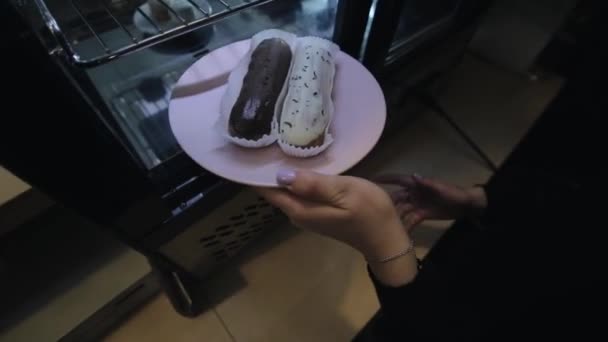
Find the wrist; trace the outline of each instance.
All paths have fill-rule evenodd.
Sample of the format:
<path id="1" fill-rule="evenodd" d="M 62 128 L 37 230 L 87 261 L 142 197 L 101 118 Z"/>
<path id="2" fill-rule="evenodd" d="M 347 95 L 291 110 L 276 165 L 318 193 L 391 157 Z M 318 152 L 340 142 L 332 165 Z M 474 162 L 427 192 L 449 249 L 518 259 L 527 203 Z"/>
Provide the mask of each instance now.
<path id="1" fill-rule="evenodd" d="M 389 223 L 388 234 L 382 234 L 388 239 L 383 239 L 383 243 L 374 244 L 367 249 L 361 251 L 369 262 L 370 269 L 377 279 L 386 286 L 397 287 L 405 285 L 413 281 L 417 274 L 418 270 L 418 264 L 414 250 L 412 249 L 413 243 L 400 222 Z M 379 228 L 378 233 L 382 232 L 387 233 L 387 230 L 380 230 Z"/>
<path id="2" fill-rule="evenodd" d="M 404 250 L 408 252 L 400 255 L 395 253 L 395 257 L 385 262 L 377 262 L 373 261 L 368 263 L 370 269 L 378 281 L 387 286 L 394 287 L 400 287 L 411 283 L 416 277 L 418 273 L 418 262 L 414 250 L 408 251 L 406 246 Z"/>
<path id="3" fill-rule="evenodd" d="M 407 248 L 410 244 L 410 238 L 401 221 L 397 218 L 388 222 L 375 224 L 373 229 L 369 229 L 370 235 L 365 238 L 361 247 L 357 249 L 369 260 L 381 260 L 396 254 Z"/>

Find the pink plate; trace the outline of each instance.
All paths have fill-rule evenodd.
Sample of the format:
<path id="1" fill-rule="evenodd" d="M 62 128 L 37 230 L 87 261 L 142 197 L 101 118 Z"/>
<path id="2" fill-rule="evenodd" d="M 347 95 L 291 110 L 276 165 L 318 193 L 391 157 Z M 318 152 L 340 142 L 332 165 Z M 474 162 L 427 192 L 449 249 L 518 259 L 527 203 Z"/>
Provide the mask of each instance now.
<path id="1" fill-rule="evenodd" d="M 214 125 L 219 115 L 220 100 L 225 91 L 228 75 L 246 53 L 249 47 L 249 39 L 228 45 L 213 51 L 196 62 L 182 75 L 173 91 L 169 109 L 169 118 L 172 131 L 184 151 L 195 161 L 204 168 L 217 175 L 232 181 L 248 185 L 276 187 L 275 175 L 279 169 L 309 169 L 326 174 L 340 174 L 352 167 L 369 153 L 378 141 L 386 122 L 386 104 L 381 88 L 369 71 L 356 60 L 341 51 L 336 58 L 337 70 L 333 93 L 335 105 L 335 113 L 330 131 L 335 141 L 326 151 L 315 157 L 304 159 L 294 158 L 284 155 L 276 144 L 262 149 L 248 149 L 237 146 L 224 139 L 215 129 Z"/>

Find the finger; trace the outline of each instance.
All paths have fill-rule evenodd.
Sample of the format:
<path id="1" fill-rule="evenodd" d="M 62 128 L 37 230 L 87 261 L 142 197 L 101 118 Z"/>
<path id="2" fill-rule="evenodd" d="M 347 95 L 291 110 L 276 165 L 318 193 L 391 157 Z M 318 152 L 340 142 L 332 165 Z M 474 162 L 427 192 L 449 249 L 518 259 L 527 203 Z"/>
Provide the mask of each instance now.
<path id="1" fill-rule="evenodd" d="M 402 215 L 403 208 L 404 204 L 402 203 L 395 203 L 397 204 L 393 204 L 395 205 L 395 209 L 397 213 L 397 214 L 400 218 Z"/>
<path id="2" fill-rule="evenodd" d="M 325 175 L 306 170 L 298 170 L 295 174 L 295 178 L 287 185 L 287 189 L 293 194 L 301 198 L 311 201 L 323 203 L 333 203 L 344 192 L 348 189 L 348 177 Z"/>
<path id="3" fill-rule="evenodd" d="M 408 232 L 410 231 L 418 225 L 424 220 L 423 216 L 415 212 L 410 212 L 402 221 L 405 228 Z"/>
<path id="4" fill-rule="evenodd" d="M 409 196 L 409 191 L 408 191 L 404 189 L 400 189 L 389 193 L 389 197 L 390 196 L 392 201 L 396 204 L 397 203 L 404 202 L 408 201 L 410 194 Z"/>
<path id="5" fill-rule="evenodd" d="M 401 203 L 396 206 L 397 214 L 403 219 L 405 216 L 406 215 L 410 213 L 415 209 L 413 205 L 408 203 Z"/>
<path id="6" fill-rule="evenodd" d="M 302 204 L 300 200 L 299 200 L 288 192 L 283 189 L 267 188 L 255 188 L 255 190 L 259 195 L 263 197 L 271 204 L 275 206 L 289 216 L 289 212 L 290 213 L 297 211 L 301 208 Z"/>
<path id="7" fill-rule="evenodd" d="M 263 197 L 270 203 L 278 208 L 288 216 L 293 221 L 313 221 L 322 220 L 333 216 L 340 215 L 337 209 L 331 207 L 323 204 L 312 202 L 297 196 L 284 189 L 262 188 L 256 188 L 255 191 Z"/>
<path id="8" fill-rule="evenodd" d="M 372 181 L 381 184 L 397 185 L 405 187 L 411 187 L 415 186 L 415 182 L 413 178 L 409 175 L 397 174 L 381 174 L 383 175 L 376 176 L 372 178 Z"/>
<path id="9" fill-rule="evenodd" d="M 445 190 L 445 185 L 439 181 L 429 178 L 425 178 L 418 175 L 414 175 L 412 178 L 416 185 L 417 189 L 422 190 L 430 190 L 437 193 L 443 193 L 446 189 Z"/>
<path id="10" fill-rule="evenodd" d="M 398 209 L 397 210 L 398 215 L 401 221 L 404 221 L 407 216 L 414 211 L 414 208 L 405 206 Z"/>

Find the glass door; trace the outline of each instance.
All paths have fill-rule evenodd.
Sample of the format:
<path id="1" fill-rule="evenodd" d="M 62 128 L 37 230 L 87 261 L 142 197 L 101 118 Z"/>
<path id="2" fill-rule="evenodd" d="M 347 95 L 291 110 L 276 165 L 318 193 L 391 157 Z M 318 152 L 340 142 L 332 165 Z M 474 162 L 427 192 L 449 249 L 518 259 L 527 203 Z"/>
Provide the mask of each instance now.
<path id="1" fill-rule="evenodd" d="M 449 27 L 458 10 L 460 0 L 426 0 L 422 1 L 408 0 L 404 2 L 399 19 L 396 31 L 387 58 L 388 63 L 401 57 L 413 49 L 421 42 Z"/>
<path id="2" fill-rule="evenodd" d="M 313 35 L 331 39 L 333 34 L 336 11 L 338 0 L 279 0 L 239 11 L 213 24 L 139 51 L 122 56 L 110 62 L 86 69 L 88 75 L 111 110 L 112 119 L 117 123 L 128 144 L 148 169 L 153 169 L 182 153 L 171 132 L 168 121 L 168 107 L 171 90 L 181 74 L 193 63 L 207 52 L 233 42 L 248 38 L 260 30 L 271 28 L 279 28 L 301 35 Z M 208 2 L 214 5 L 210 11 L 220 10 L 224 2 L 234 7 L 239 0 L 225 0 L 220 3 Z M 200 5 L 203 0 L 191 0 L 188 4 L 195 2 Z M 165 30 L 171 29 L 171 23 L 165 23 Z M 107 46 L 112 41 L 108 35 Z M 145 26 L 144 30 L 153 28 Z"/>

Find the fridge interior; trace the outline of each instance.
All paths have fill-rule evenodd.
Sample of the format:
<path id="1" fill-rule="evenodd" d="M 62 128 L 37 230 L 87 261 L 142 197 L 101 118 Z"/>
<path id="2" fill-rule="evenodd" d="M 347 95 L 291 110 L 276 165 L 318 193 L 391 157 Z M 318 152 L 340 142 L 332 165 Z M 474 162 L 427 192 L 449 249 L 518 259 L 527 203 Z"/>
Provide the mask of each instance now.
<path id="1" fill-rule="evenodd" d="M 180 76 L 190 65 L 210 51 L 233 42 L 249 38 L 258 31 L 270 28 L 278 28 L 301 35 L 313 35 L 331 39 L 338 0 L 272 1 L 206 0 L 172 0 L 130 1 L 122 0 L 106 2 L 83 0 L 66 1 L 48 0 L 42 4 L 55 19 L 62 35 L 67 41 L 63 48 L 77 72 L 84 71 L 109 109 L 110 120 L 116 123 L 125 142 L 148 171 L 182 152 L 171 132 L 168 121 L 168 107 L 172 89 Z M 153 2 L 167 6 L 170 19 L 156 20 L 147 9 Z M 191 11 L 179 11 L 188 5 Z M 168 37 L 166 41 L 158 42 L 164 36 Z M 204 26 L 191 30 L 194 25 Z"/>
<path id="2" fill-rule="evenodd" d="M 249 38 L 258 31 L 269 28 L 278 28 L 301 35 L 312 35 L 331 39 L 334 32 L 338 0 L 268 1 L 248 0 L 154 0 L 146 1 L 116 0 L 104 1 L 82 0 L 34 0 L 48 28 L 55 33 L 55 39 L 72 71 L 86 74 L 108 109 L 104 116 L 119 129 L 118 137 L 146 169 L 151 170 L 182 153 L 171 131 L 168 122 L 168 107 L 172 90 L 180 76 L 190 65 L 210 51 L 230 43 Z M 435 0 L 431 1 L 408 1 L 404 3 L 401 17 L 387 61 L 399 58 L 430 33 L 446 25 L 458 6 L 460 0 Z M 166 9 L 165 18 L 156 18 L 150 10 L 154 6 Z"/>

